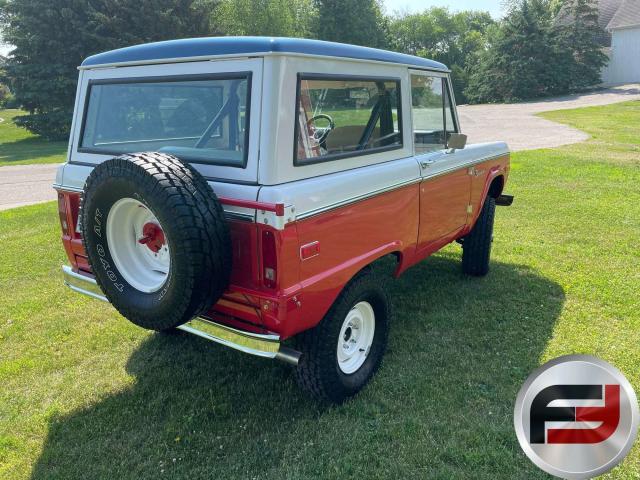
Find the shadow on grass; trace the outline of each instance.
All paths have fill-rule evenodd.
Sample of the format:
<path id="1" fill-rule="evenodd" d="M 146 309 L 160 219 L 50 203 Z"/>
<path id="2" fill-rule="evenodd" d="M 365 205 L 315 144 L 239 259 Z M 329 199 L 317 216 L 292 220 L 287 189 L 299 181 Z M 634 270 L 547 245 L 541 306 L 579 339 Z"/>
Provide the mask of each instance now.
<path id="1" fill-rule="evenodd" d="M 49 157 L 60 156 L 65 156 L 67 149 L 67 142 L 50 142 L 41 138 L 27 138 L 5 143 L 0 143 L 0 162 L 20 162 L 37 159 L 45 159 Z"/>
<path id="2" fill-rule="evenodd" d="M 426 477 L 529 478 L 541 475 L 521 454 L 511 428 L 514 397 L 525 378 L 538 364 L 565 299 L 561 287 L 524 266 L 494 263 L 488 278 L 470 279 L 459 273 L 459 256 L 446 254 L 433 257 L 410 270 L 392 286 L 396 314 L 385 364 L 370 386 L 356 398 L 341 407 L 320 406 L 298 391 L 288 366 L 250 357 L 184 334 L 174 336 L 152 335 L 131 355 L 125 368 L 136 380 L 131 387 L 101 399 L 84 409 L 51 420 L 49 434 L 32 475 L 32 479 L 129 478 L 210 478 L 333 477 L 362 475 L 366 478 L 406 475 Z"/>

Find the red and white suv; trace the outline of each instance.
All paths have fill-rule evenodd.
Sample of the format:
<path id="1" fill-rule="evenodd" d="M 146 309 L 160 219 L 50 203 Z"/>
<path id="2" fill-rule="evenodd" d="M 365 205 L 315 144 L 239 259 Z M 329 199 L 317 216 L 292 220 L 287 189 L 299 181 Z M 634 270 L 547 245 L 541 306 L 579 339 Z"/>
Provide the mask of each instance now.
<path id="1" fill-rule="evenodd" d="M 161 331 L 177 328 L 254 355 L 284 360 L 295 365 L 300 384 L 317 397 L 338 403 L 359 391 L 379 368 L 386 346 L 391 315 L 384 277 L 371 265 L 387 256 L 396 258 L 395 276 L 454 240 L 462 244 L 462 269 L 471 276 L 488 272 L 495 205 L 511 203 L 512 198 L 502 194 L 509 170 L 509 152 L 504 142 L 466 146 L 466 137 L 461 134 L 447 67 L 434 61 L 386 51 L 311 40 L 225 37 L 192 39 L 148 44 L 103 53 L 86 59 L 81 66 L 67 163 L 58 170 L 56 185 L 64 243 L 71 266 L 63 267 L 66 283 L 75 290 L 110 302 L 122 315 L 141 327 Z"/>

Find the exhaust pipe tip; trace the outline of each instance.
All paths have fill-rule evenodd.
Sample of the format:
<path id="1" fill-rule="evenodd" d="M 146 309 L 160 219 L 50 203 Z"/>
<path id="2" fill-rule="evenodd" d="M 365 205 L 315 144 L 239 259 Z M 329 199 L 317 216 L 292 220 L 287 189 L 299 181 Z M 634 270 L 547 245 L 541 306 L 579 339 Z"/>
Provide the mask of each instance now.
<path id="1" fill-rule="evenodd" d="M 302 353 L 298 351 L 285 346 L 281 346 L 276 354 L 275 358 L 286 363 L 296 366 L 298 365 L 300 357 L 302 356 Z"/>

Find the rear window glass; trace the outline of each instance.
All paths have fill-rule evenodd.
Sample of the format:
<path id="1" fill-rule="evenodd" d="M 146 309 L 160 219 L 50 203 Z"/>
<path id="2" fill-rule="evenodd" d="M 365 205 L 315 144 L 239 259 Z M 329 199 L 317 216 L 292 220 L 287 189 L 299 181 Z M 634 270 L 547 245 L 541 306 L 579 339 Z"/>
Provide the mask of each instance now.
<path id="1" fill-rule="evenodd" d="M 370 153 L 402 146 L 402 134 L 400 108 L 400 85 L 399 80 L 303 77 L 299 80 L 297 110 L 295 164 L 301 165 Z"/>
<path id="2" fill-rule="evenodd" d="M 79 151 L 104 154 L 119 154 L 146 151 L 158 151 L 172 154 L 189 161 L 241 167 L 246 164 L 249 114 L 248 107 L 250 80 L 248 75 L 231 78 L 206 78 L 152 79 L 141 81 L 94 82 L 90 84 Z"/>

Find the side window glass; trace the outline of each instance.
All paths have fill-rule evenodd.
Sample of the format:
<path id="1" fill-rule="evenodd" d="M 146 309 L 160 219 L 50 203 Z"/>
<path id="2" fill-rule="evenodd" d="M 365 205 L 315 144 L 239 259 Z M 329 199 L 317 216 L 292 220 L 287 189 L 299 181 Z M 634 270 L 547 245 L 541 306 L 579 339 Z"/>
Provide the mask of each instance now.
<path id="1" fill-rule="evenodd" d="M 414 136 L 415 153 L 419 154 L 445 148 L 445 118 L 443 114 L 443 80 L 439 77 L 431 77 L 423 75 L 411 75 L 412 95 L 412 112 Z"/>
<path id="2" fill-rule="evenodd" d="M 444 86 L 445 94 L 444 98 L 445 118 L 445 127 L 447 134 L 447 142 L 451 133 L 457 133 L 458 129 L 453 116 L 453 106 L 451 102 L 451 93 L 445 81 Z"/>
<path id="3" fill-rule="evenodd" d="M 402 137 L 400 107 L 400 84 L 398 80 L 375 79 L 358 79 L 329 77 L 303 78 L 299 80 L 299 86 L 297 111 L 295 165 L 301 165 L 349 157 L 402 146 Z"/>

